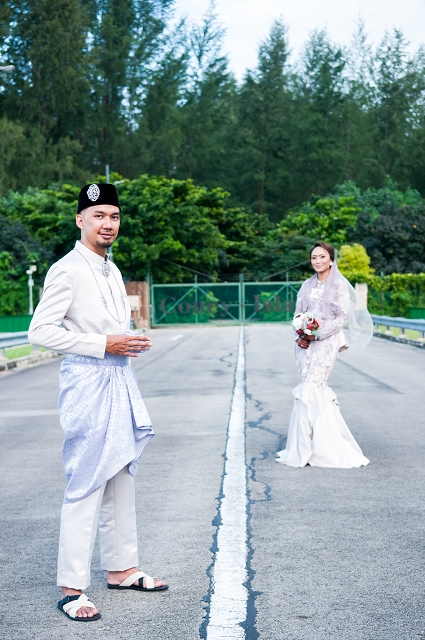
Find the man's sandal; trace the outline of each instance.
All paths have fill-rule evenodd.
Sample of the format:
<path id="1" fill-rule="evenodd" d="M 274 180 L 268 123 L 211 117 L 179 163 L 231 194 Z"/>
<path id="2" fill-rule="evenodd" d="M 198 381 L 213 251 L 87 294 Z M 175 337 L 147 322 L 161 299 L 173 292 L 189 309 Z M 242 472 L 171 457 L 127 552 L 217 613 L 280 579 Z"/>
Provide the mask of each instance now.
<path id="1" fill-rule="evenodd" d="M 140 591 L 159 591 L 168 589 L 170 587 L 167 585 L 156 587 L 154 585 L 154 580 L 159 578 L 153 578 L 141 571 L 138 571 L 131 575 L 120 584 L 118 585 L 114 585 L 107 583 L 107 587 L 110 589 L 130 589 Z M 143 578 L 147 579 L 146 580 L 146 587 L 143 586 Z M 139 584 L 134 584 L 137 580 Z"/>
<path id="2" fill-rule="evenodd" d="M 81 608 L 84 607 L 96 609 L 95 605 L 87 597 L 84 593 L 80 595 L 67 596 L 58 602 L 58 607 L 70 620 L 86 622 L 99 620 L 101 616 L 99 612 L 91 617 L 76 616 L 77 611 Z"/>

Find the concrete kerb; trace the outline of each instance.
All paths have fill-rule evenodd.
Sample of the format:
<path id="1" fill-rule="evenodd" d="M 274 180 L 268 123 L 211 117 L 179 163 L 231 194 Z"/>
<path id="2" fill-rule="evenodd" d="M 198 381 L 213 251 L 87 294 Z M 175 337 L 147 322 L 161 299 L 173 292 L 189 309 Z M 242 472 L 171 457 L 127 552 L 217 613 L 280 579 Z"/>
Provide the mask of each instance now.
<path id="1" fill-rule="evenodd" d="M 23 368 L 31 366 L 42 363 L 53 358 L 61 356 L 62 354 L 52 351 L 35 351 L 27 356 L 25 356 L 8 360 L 0 360 L 0 372 L 14 369 L 19 368 Z"/>
<path id="2" fill-rule="evenodd" d="M 383 333 L 384 332 L 375 332 L 372 334 L 376 337 L 382 338 L 391 341 L 409 345 L 421 348 L 425 348 L 425 341 L 421 340 L 410 339 L 405 337 L 396 336 L 387 332 Z"/>

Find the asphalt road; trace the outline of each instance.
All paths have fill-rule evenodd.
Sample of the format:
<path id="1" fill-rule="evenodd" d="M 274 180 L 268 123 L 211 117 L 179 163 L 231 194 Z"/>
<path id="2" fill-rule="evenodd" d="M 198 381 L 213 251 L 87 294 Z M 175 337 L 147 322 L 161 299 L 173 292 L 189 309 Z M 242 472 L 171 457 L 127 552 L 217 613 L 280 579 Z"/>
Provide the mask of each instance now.
<path id="1" fill-rule="evenodd" d="M 337 393 L 345 419 L 371 463 L 367 468 L 346 470 L 308 468 L 292 469 L 274 462 L 274 453 L 283 447 L 292 404 L 291 390 L 297 383 L 291 330 L 284 325 L 265 325 L 246 327 L 247 454 L 248 496 L 248 599 L 245 638 L 269 640 L 397 640 L 425 638 L 424 593 L 424 504 L 425 352 L 412 347 L 375 339 L 365 352 L 345 354 L 336 366 L 330 382 Z M 139 382 L 157 434 L 146 449 L 137 477 L 137 502 L 141 555 L 140 569 L 167 580 L 171 589 L 164 593 L 113 592 L 105 589 L 105 573 L 99 569 L 97 549 L 93 561 L 92 584 L 86 591 L 102 612 L 102 620 L 86 625 L 69 621 L 55 607 L 59 595 L 55 579 L 60 508 L 65 484 L 61 466 L 61 431 L 56 411 L 59 360 L 0 377 L 0 556 L 1 569 L 0 640 L 68 640 L 100 638 L 107 640 L 195 640 L 206 637 L 214 538 L 219 523 L 218 508 L 239 335 L 239 327 L 205 328 L 173 328 L 151 331 L 155 348 L 134 362 Z"/>

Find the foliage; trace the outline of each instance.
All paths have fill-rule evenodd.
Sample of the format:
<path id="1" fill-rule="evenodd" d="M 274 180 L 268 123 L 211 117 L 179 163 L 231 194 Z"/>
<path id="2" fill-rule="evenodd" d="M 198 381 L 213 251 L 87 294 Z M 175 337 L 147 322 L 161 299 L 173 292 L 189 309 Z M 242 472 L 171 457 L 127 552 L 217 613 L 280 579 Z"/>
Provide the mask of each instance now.
<path id="1" fill-rule="evenodd" d="M 112 174 L 112 179 L 117 180 L 123 212 L 119 238 L 114 246 L 114 259 L 122 270 L 124 277 L 141 280 L 150 272 L 156 282 L 178 282 L 194 278 L 191 270 L 214 275 L 218 273 L 235 274 L 248 269 L 262 245 L 263 237 L 272 226 L 265 216 L 260 216 L 242 208 L 227 208 L 226 204 L 229 194 L 218 188 L 212 189 L 196 186 L 192 180 L 182 181 L 160 177 L 141 176 L 136 180 L 124 180 L 117 174 Z M 79 188 L 66 184 L 46 189 L 29 188 L 25 193 L 12 192 L 0 200 L 0 212 L 6 223 L 0 231 L 0 248 L 12 252 L 22 273 L 27 269 L 28 261 L 36 261 L 38 265 L 36 279 L 40 286 L 50 263 L 60 258 L 72 248 L 80 233 L 74 222 Z M 17 237 L 13 247 L 7 238 Z"/>
<path id="2" fill-rule="evenodd" d="M 120 236 L 114 248 L 114 259 L 126 278 L 143 279 L 149 271 L 153 276 L 155 281 L 170 282 L 180 282 L 188 278 L 189 271 L 185 271 L 184 267 L 197 270 L 208 274 L 215 273 L 218 265 L 218 250 L 225 247 L 224 238 L 212 220 L 214 210 L 222 208 L 226 194 L 220 189 L 210 190 L 195 186 L 191 180 L 182 181 L 142 176 L 136 180 L 131 181 L 127 180 L 119 186 L 121 203 L 124 211 Z"/>
<path id="3" fill-rule="evenodd" d="M 415 206 L 404 204 L 398 205 L 394 199 L 381 205 L 377 216 L 369 216 L 367 212 L 360 216 L 356 233 L 356 237 L 361 238 L 362 242 L 370 255 L 375 269 L 385 274 L 396 272 L 419 272 L 425 270 L 425 203 Z"/>
<path id="4" fill-rule="evenodd" d="M 38 239 L 31 235 L 27 227 L 18 221 L 8 218 L 0 213 L 0 315 L 26 313 L 28 309 L 28 290 L 27 283 L 28 277 L 25 273 L 30 263 L 38 263 L 41 269 L 41 274 L 35 274 L 36 280 L 41 286 L 43 276 L 47 267 L 52 261 L 53 255 Z"/>
<path id="5" fill-rule="evenodd" d="M 26 239 L 25 252 L 23 246 L 21 252 L 22 258 L 21 262 L 25 263 L 32 259 L 39 263 L 39 270 L 35 276 L 44 274 L 51 262 L 60 258 L 70 250 L 79 236 L 79 232 L 75 224 L 75 214 L 79 189 L 65 184 L 59 187 L 42 190 L 30 188 L 22 194 L 17 192 L 9 192 L 8 196 L 0 199 L 0 214 L 8 218 L 10 222 L 25 229 Z M 28 241 L 31 237 L 34 246 L 30 248 Z M 35 253 L 34 258 L 31 253 Z"/>
<path id="6" fill-rule="evenodd" d="M 335 185 L 352 179 L 362 190 L 383 188 L 389 174 L 404 192 L 410 187 L 425 195 L 425 54 L 422 48 L 413 53 L 399 30 L 388 32 L 377 48 L 370 45 L 361 24 L 350 46 L 342 48 L 332 42 L 325 31 L 312 32 L 298 60 L 291 63 L 287 28 L 280 20 L 273 24 L 267 38 L 259 45 L 258 62 L 238 84 L 229 70 L 228 61 L 223 52 L 223 30 L 212 9 L 192 28 L 184 21 L 176 23 L 174 15 L 175 0 L 11 0 L 0 7 L 0 50 L 3 63 L 15 63 L 16 71 L 0 76 L 0 193 L 32 187 L 47 188 L 54 182 L 76 184 L 93 179 L 106 165 L 132 180 L 145 173 L 183 180 L 190 179 L 211 189 L 218 185 L 232 194 L 228 206 L 250 208 L 277 223 L 314 193 L 325 200 Z M 338 236 L 334 242 L 347 242 Z"/>
<path id="7" fill-rule="evenodd" d="M 18 275 L 18 271 L 13 265 L 13 257 L 8 251 L 0 251 L 0 315 L 11 315 L 20 313 L 24 304 L 24 289 Z"/>
<path id="8" fill-rule="evenodd" d="M 261 245 L 257 250 L 253 261 L 247 271 L 247 275 L 254 279 L 275 280 L 283 280 L 287 278 L 291 280 L 298 280 L 309 276 L 310 252 L 312 246 L 312 242 L 310 238 L 292 233 L 284 233 L 278 228 L 273 228 L 262 240 Z"/>
<path id="9" fill-rule="evenodd" d="M 340 247 L 340 268 L 352 282 L 363 281 L 369 282 L 371 309 L 380 313 L 407 314 L 409 306 L 425 305 L 423 254 L 425 250 L 425 206 L 422 196 L 415 190 L 400 191 L 390 180 L 380 189 L 363 191 L 350 181 L 338 185 L 326 198 L 313 197 L 279 223 L 272 223 L 265 214 L 257 214 L 246 208 L 229 206 L 229 193 L 220 188 L 200 187 L 191 180 L 181 180 L 143 175 L 134 180 L 124 179 L 114 172 L 110 178 L 117 183 L 123 209 L 120 234 L 113 248 L 114 258 L 125 278 L 141 280 L 150 272 L 157 283 L 193 281 L 194 272 L 223 280 L 232 280 L 243 272 L 247 280 L 298 280 L 310 276 L 309 254 L 314 240 L 323 239 Z M 71 250 L 80 233 L 74 222 L 79 188 L 66 183 L 53 185 L 47 189 L 28 188 L 24 193 L 13 191 L 0 199 L 1 313 L 26 313 L 28 295 L 26 270 L 33 261 L 39 266 L 35 275 L 36 289 L 41 286 L 49 265 Z M 372 274 L 374 270 L 385 273 L 383 278 Z"/>
<path id="10" fill-rule="evenodd" d="M 348 241 L 362 243 L 371 259 L 371 264 L 374 269 L 383 274 L 398 272 L 404 273 L 408 272 L 417 273 L 425 270 L 425 201 L 417 190 L 408 189 L 403 192 L 398 189 L 396 183 L 388 179 L 383 187 L 377 190 L 369 188 L 363 192 L 352 182 L 347 182 L 336 187 L 334 191 L 335 196 L 353 197 L 359 210 L 355 227 L 349 230 Z"/>
<path id="11" fill-rule="evenodd" d="M 317 196 L 312 196 L 310 202 L 305 203 L 298 211 L 291 211 L 277 228 L 283 233 L 296 233 L 317 240 L 323 240 L 338 246 L 347 241 L 350 229 L 356 226 L 359 209 L 353 196 L 335 198 L 331 197 L 321 198 Z"/>
<path id="12" fill-rule="evenodd" d="M 339 269 L 344 276 L 351 281 L 360 282 L 365 282 L 370 275 L 373 275 L 374 271 L 370 266 L 370 259 L 364 247 L 357 243 L 352 244 L 354 245 L 342 245 L 340 248 L 338 258 L 338 265 Z"/>
<path id="13" fill-rule="evenodd" d="M 395 273 L 382 277 L 374 276 L 368 277 L 368 306 L 371 313 L 376 313 L 382 315 L 409 317 L 409 311 L 410 307 L 425 307 L 425 273 L 415 274 L 404 274 Z"/>

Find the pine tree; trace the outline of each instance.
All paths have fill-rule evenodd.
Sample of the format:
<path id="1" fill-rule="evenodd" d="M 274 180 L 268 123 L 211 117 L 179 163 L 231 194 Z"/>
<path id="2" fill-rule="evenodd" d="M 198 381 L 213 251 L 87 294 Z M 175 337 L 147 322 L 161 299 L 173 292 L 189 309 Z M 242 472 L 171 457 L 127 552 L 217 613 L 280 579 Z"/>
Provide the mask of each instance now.
<path id="1" fill-rule="evenodd" d="M 344 110 L 346 98 L 344 71 L 346 63 L 342 50 L 330 42 L 325 31 L 313 33 L 305 48 L 302 58 L 301 72 L 296 81 L 296 89 L 294 99 L 296 118 L 291 138 L 291 165 L 294 176 L 292 201 L 304 199 L 311 193 L 323 195 L 343 177 L 344 157 Z"/>
<path id="2" fill-rule="evenodd" d="M 234 157 L 233 171 L 235 172 L 234 189 L 240 201 L 249 204 L 261 213 L 267 212 L 273 217 L 281 217 L 284 211 L 289 179 L 288 164 L 288 139 L 290 128 L 289 122 L 291 109 L 290 104 L 291 99 L 289 82 L 288 49 L 285 26 L 279 21 L 273 25 L 268 39 L 260 46 L 258 67 L 254 72 L 248 72 L 240 91 L 238 131 L 234 135 L 231 144 L 239 149 Z"/>
<path id="3" fill-rule="evenodd" d="M 425 94 L 425 52 L 421 51 L 414 57 L 409 56 L 407 48 L 408 43 L 400 31 L 394 29 L 393 33 L 386 33 L 374 59 L 375 100 L 373 116 L 378 135 L 375 141 L 384 178 L 388 175 L 397 180 L 402 188 L 412 185 L 411 176 L 415 169 L 412 165 L 412 155 L 423 162 L 425 158 L 423 151 L 425 112 L 424 100 Z"/>
<path id="4" fill-rule="evenodd" d="M 63 137 L 75 135 L 84 116 L 85 105 L 89 88 L 86 75 L 86 35 L 87 31 L 86 16 L 78 0 L 21 0 L 11 2 L 12 26 L 7 47 L 8 58 L 15 64 L 16 69 L 11 76 L 5 107 L 6 115 L 25 123 L 37 124 L 41 134 L 55 143 Z"/>
<path id="5" fill-rule="evenodd" d="M 182 143 L 177 162 L 177 175 L 191 177 L 196 181 L 209 186 L 225 185 L 227 174 L 227 144 L 229 132 L 234 123 L 235 93 L 236 87 L 234 77 L 228 72 L 228 59 L 222 52 L 222 46 L 224 31 L 218 22 L 212 4 L 201 25 L 193 28 L 190 37 L 190 53 L 182 113 Z"/>

